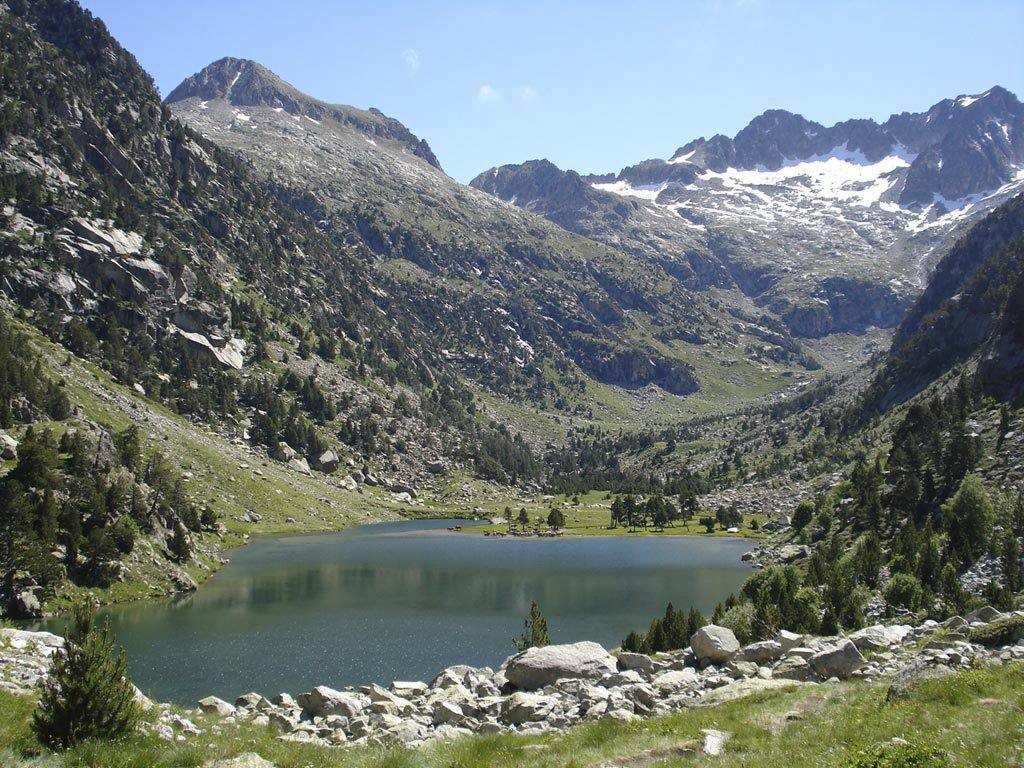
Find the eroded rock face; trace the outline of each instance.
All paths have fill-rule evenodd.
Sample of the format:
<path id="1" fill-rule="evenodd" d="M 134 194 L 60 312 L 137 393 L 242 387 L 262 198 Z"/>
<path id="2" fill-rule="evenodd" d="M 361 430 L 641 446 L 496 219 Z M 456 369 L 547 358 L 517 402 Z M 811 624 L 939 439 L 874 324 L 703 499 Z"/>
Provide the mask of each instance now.
<path id="1" fill-rule="evenodd" d="M 728 628 L 715 625 L 708 625 L 698 630 L 690 639 L 690 646 L 695 656 L 699 659 L 706 659 L 713 663 L 718 664 L 731 660 L 740 650 L 740 646 L 733 632 Z"/>
<path id="2" fill-rule="evenodd" d="M 586 641 L 572 644 L 547 646 L 542 648 L 531 648 L 510 658 L 506 663 L 505 675 L 509 683 L 522 690 L 536 690 L 552 683 L 561 678 L 573 678 L 596 680 L 617 670 L 615 658 L 597 643 Z"/>

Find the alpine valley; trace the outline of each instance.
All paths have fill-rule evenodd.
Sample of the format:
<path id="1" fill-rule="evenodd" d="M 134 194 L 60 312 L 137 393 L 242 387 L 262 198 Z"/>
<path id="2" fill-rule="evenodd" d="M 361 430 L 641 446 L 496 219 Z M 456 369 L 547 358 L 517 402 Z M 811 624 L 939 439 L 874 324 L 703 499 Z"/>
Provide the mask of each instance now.
<path id="1" fill-rule="evenodd" d="M 690 533 L 707 549 L 729 536 L 751 539 L 742 560 L 755 569 L 734 593 L 698 597 L 639 622 L 613 655 L 582 636 L 551 646 L 542 604 L 532 603 L 518 653 L 496 669 L 452 665 L 434 680 L 263 698 L 203 699 L 202 713 L 148 701 L 138 714 L 122 666 L 68 670 L 111 642 L 88 618 L 66 624 L 68 641 L 23 624 L 0 630 L 0 763 L 15 765 L 589 765 L 762 764 L 916 766 L 969 765 L 989 745 L 996 766 L 1020 761 L 1020 731 L 985 742 L 1004 713 L 1021 714 L 1024 502 L 1024 103 L 1000 85 L 876 120 L 856 117 L 828 126 L 778 108 L 756 116 L 734 136 L 687 139 L 671 154 L 603 174 L 581 174 L 543 159 L 485 169 L 466 186 L 451 178 L 425 138 L 382 111 L 324 102 L 250 59 L 219 58 L 161 97 L 151 78 L 95 16 L 71 0 L 0 0 L 0 618 L 15 623 L 84 615 L 82 605 L 189 599 L 251 536 L 322 532 L 413 518 L 477 519 L 481 526 L 450 525 L 452 540 L 606 536 L 591 548 Z M 89 739 L 58 718 L 76 679 L 117 712 Z M 233 608 L 293 599 L 298 576 L 281 589 L 224 590 Z M 881 699 L 909 702 L 878 716 Z M 365 587 L 369 565 L 345 587 Z M 124 717 L 121 741 L 103 741 Z"/>

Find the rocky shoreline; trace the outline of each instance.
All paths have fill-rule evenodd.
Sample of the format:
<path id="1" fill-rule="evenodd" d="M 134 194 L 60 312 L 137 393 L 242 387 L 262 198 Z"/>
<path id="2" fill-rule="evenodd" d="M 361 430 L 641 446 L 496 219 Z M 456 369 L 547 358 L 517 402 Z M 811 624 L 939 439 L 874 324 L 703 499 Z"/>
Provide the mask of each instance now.
<path id="1" fill-rule="evenodd" d="M 781 630 L 775 638 L 741 647 L 730 629 L 709 624 L 694 634 L 687 649 L 652 656 L 623 652 L 613 655 L 596 643 L 588 642 L 533 648 L 510 657 L 497 669 L 455 665 L 442 670 L 431 682 L 395 681 L 389 686 L 369 685 L 336 690 L 322 685 L 296 696 L 282 692 L 269 698 L 254 692 L 239 696 L 233 704 L 212 696 L 199 700 L 197 709 L 185 710 L 144 700 L 153 715 L 146 726 L 163 739 L 181 741 L 202 734 L 204 728 L 224 728 L 243 721 L 278 727 L 281 740 L 336 746 L 388 742 L 409 747 L 475 733 L 513 732 L 537 734 L 603 718 L 629 721 L 691 707 L 716 705 L 760 691 L 791 686 L 812 686 L 852 679 L 891 679 L 890 696 L 897 696 L 913 680 L 982 664 L 1000 664 L 1024 658 L 1024 611 L 1006 614 L 984 607 L 975 612 L 938 623 L 876 625 L 839 637 L 807 637 Z M 16 695 L 32 695 L 47 674 L 53 655 L 63 647 L 63 639 L 50 633 L 0 628 L 0 687 Z"/>

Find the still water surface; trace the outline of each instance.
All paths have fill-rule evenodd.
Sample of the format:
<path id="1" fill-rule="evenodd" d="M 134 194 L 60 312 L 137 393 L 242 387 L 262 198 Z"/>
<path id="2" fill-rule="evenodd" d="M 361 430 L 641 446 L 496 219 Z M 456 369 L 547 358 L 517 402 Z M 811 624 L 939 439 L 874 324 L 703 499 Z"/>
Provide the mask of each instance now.
<path id="1" fill-rule="evenodd" d="M 671 601 L 683 608 L 694 605 L 706 612 L 740 585 L 750 570 L 739 562 L 750 543 L 740 540 L 681 537 L 601 537 L 553 539 L 498 539 L 447 532 L 446 526 L 465 521 L 426 520 L 357 527 L 338 533 L 259 539 L 231 554 L 231 563 L 190 596 L 171 602 L 153 602 L 116 606 L 104 611 L 119 642 L 127 649 L 132 677 L 142 690 L 159 700 L 188 704 L 210 693 L 229 700 L 252 689 L 267 695 L 282 691 L 295 694 L 318 684 L 333 686 L 430 678 L 444 667 L 456 663 L 496 666 L 513 651 L 511 636 L 519 634 L 532 598 L 538 601 L 547 617 L 553 643 L 591 639 L 613 648 L 630 629 L 641 629 Z"/>

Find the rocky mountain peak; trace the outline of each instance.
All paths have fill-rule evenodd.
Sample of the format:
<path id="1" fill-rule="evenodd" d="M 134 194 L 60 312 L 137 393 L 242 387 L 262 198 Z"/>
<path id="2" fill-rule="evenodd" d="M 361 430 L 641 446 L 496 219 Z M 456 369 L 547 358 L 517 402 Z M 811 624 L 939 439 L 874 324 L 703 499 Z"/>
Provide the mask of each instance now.
<path id="1" fill-rule="evenodd" d="M 307 95 L 256 61 L 225 56 L 182 81 L 164 100 L 169 104 L 178 104 L 193 99 L 201 103 L 219 100 L 236 107 L 266 107 L 285 112 L 292 116 L 305 116 L 318 121 L 331 120 L 355 129 L 372 138 L 390 139 L 404 145 L 413 154 L 439 170 L 440 164 L 426 141 L 418 138 L 402 123 L 374 108 L 364 110 L 352 106 L 328 103 Z"/>
<path id="2" fill-rule="evenodd" d="M 197 73 L 187 78 L 172 91 L 167 98 L 168 103 L 195 97 L 204 100 L 224 99 L 235 105 L 248 106 L 259 104 L 276 107 L 295 102 L 291 95 L 285 92 L 293 89 L 270 71 L 255 61 L 230 57 L 224 57 L 210 64 Z"/>

